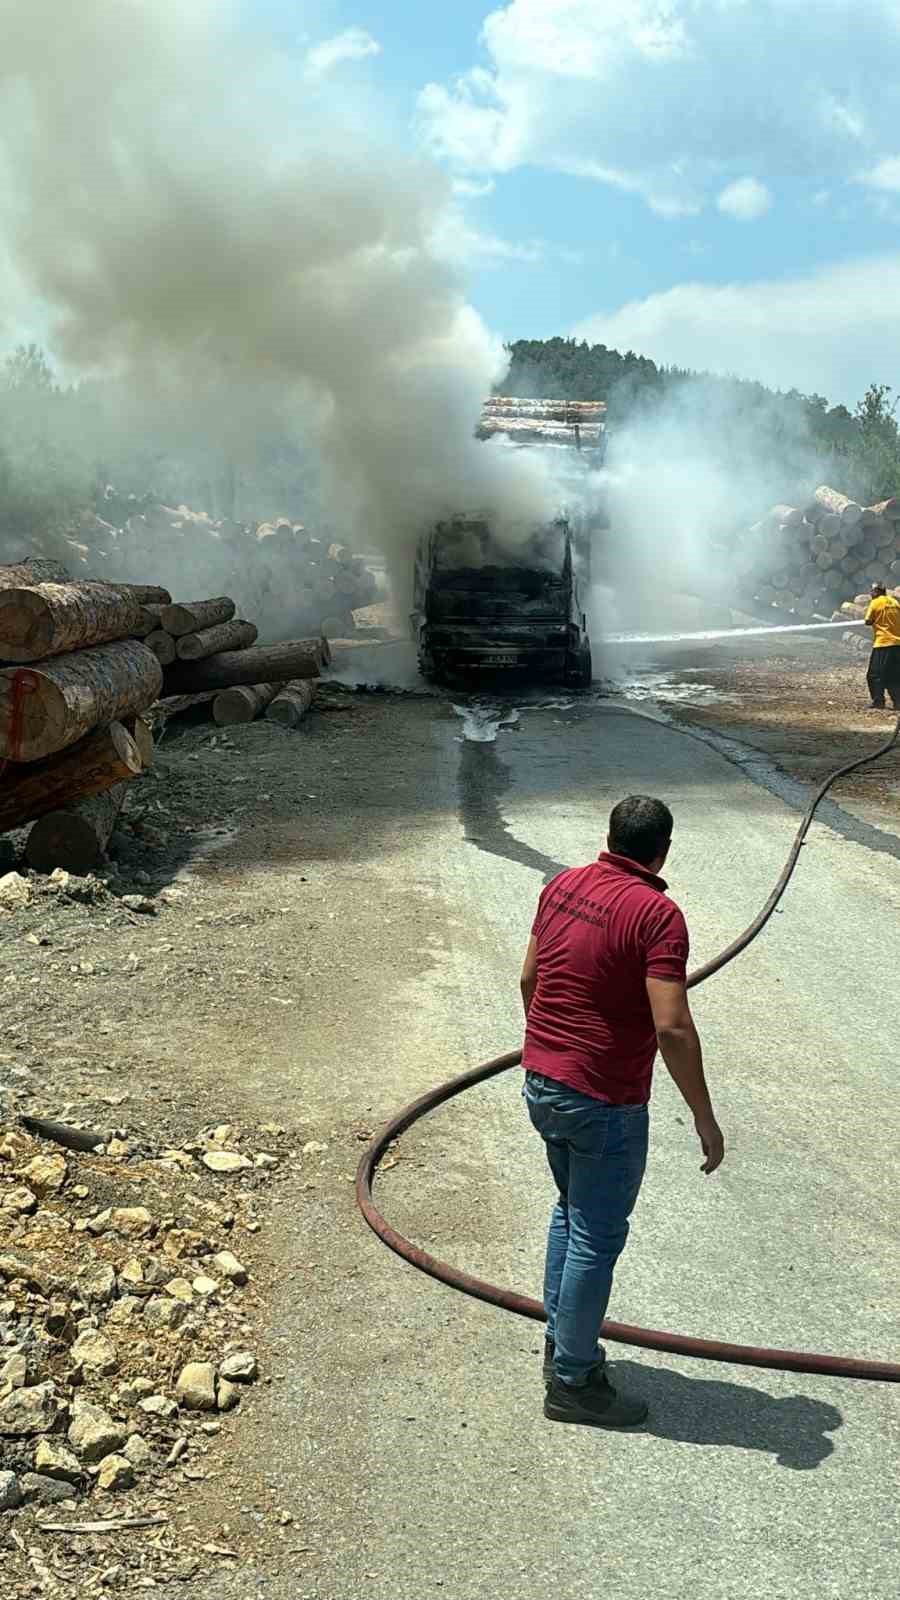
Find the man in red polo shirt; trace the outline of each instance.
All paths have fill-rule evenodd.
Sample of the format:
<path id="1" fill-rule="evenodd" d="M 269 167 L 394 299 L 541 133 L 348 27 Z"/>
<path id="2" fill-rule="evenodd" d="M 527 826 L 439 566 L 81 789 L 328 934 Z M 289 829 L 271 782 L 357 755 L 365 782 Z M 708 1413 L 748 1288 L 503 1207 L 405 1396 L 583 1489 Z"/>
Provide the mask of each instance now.
<path id="1" fill-rule="evenodd" d="M 647 1405 L 618 1393 L 609 1382 L 598 1334 L 609 1301 L 615 1264 L 624 1246 L 645 1169 L 652 1070 L 657 1048 L 692 1113 L 705 1158 L 701 1171 L 712 1174 L 723 1160 L 724 1145 L 705 1082 L 700 1044 L 687 1001 L 686 968 L 689 946 L 686 923 L 659 876 L 670 847 L 674 819 L 661 800 L 634 795 L 620 802 L 610 815 L 607 849 L 594 864 L 561 872 L 540 896 L 521 981 L 526 1017 L 524 1093 L 532 1123 L 542 1137 L 559 1195 L 551 1217 L 544 1282 L 547 1335 L 544 1360 L 545 1414 L 550 1419 L 610 1428 L 633 1427 L 646 1419 Z"/>

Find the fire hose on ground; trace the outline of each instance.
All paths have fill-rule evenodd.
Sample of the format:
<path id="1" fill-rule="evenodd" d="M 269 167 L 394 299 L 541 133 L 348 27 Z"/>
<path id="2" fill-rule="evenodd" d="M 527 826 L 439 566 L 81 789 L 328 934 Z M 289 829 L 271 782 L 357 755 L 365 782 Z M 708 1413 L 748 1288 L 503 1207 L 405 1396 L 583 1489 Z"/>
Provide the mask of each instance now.
<path id="1" fill-rule="evenodd" d="M 501 1309 L 538 1322 L 546 1320 L 541 1303 L 521 1293 L 492 1284 L 440 1260 L 398 1233 L 377 1208 L 372 1193 L 373 1178 L 388 1147 L 422 1117 L 466 1090 L 521 1064 L 521 1050 L 503 1054 L 431 1089 L 392 1118 L 365 1149 L 356 1176 L 356 1199 L 368 1225 L 391 1250 L 422 1272 L 452 1288 Z M 861 1358 L 745 1345 L 651 1329 L 606 1320 L 600 1334 L 608 1341 L 677 1355 L 732 1364 L 810 1374 L 896 1383 L 900 1381 L 900 1362 L 883 1362 Z M 764 929 L 788 887 L 817 809 L 836 781 L 889 753 L 900 737 L 900 718 L 890 739 L 872 753 L 851 761 L 830 775 L 812 798 L 803 817 L 783 869 L 767 901 L 745 931 L 725 949 L 688 976 L 688 988 L 696 987 L 740 955 Z"/>

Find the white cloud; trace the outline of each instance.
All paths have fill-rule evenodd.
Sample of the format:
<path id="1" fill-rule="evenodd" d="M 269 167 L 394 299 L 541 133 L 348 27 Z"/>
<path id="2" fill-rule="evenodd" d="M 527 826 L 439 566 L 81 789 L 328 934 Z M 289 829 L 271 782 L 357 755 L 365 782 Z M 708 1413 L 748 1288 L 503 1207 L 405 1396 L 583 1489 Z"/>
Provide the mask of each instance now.
<path id="1" fill-rule="evenodd" d="M 890 192 L 900 192 L 900 156 L 885 157 L 874 167 L 862 175 L 859 181 L 874 189 Z"/>
<path id="2" fill-rule="evenodd" d="M 723 213 L 741 222 L 755 221 L 761 217 L 771 208 L 772 197 L 768 187 L 751 177 L 745 177 L 734 182 L 721 191 L 717 198 L 718 209 Z"/>
<path id="3" fill-rule="evenodd" d="M 418 98 L 419 127 L 425 144 L 461 174 L 498 174 L 529 164 L 595 179 L 640 194 L 660 214 L 672 216 L 694 213 L 753 172 L 761 185 L 778 175 L 834 184 L 852 180 L 869 166 L 875 173 L 894 149 L 900 114 L 900 4 L 886 0 L 819 0 L 811 27 L 809 0 L 608 0 L 508 0 L 487 15 L 480 40 L 487 62 L 448 83 L 428 83 Z"/>
<path id="4" fill-rule="evenodd" d="M 362 60 L 381 53 L 381 45 L 362 27 L 351 27 L 322 41 L 308 51 L 305 60 L 305 71 L 309 77 L 322 77 L 345 62 Z"/>
<path id="5" fill-rule="evenodd" d="M 576 336 L 624 350 L 632 348 L 662 363 L 761 380 L 778 388 L 824 393 L 834 401 L 855 402 L 872 381 L 890 381 L 900 369 L 900 253 L 847 263 L 789 279 L 713 285 L 689 282 L 625 305 L 613 313 L 590 316 L 575 329 Z"/>
<path id="6" fill-rule="evenodd" d="M 456 195 L 463 198 L 483 198 L 493 193 L 496 187 L 494 179 L 481 180 L 470 178 L 455 178 L 452 183 L 452 192 Z"/>
<path id="7" fill-rule="evenodd" d="M 435 253 L 442 259 L 458 267 L 493 266 L 513 262 L 531 264 L 541 260 L 545 251 L 542 240 L 517 241 L 509 240 L 495 233 L 472 226 L 458 207 L 448 207 L 443 213 L 432 237 Z"/>

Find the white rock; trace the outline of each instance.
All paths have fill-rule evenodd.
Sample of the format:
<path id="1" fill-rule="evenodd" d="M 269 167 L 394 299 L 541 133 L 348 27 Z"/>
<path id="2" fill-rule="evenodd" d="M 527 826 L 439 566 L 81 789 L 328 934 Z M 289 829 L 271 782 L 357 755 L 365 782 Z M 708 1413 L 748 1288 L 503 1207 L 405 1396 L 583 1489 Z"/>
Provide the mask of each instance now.
<path id="1" fill-rule="evenodd" d="M 200 1275 L 193 1280 L 192 1286 L 194 1293 L 203 1298 L 208 1298 L 216 1293 L 220 1286 L 219 1281 L 203 1275 Z"/>
<path id="2" fill-rule="evenodd" d="M 192 1305 L 194 1296 L 191 1284 L 186 1279 L 178 1277 L 168 1282 L 165 1287 L 167 1295 L 187 1305 Z"/>
<path id="3" fill-rule="evenodd" d="M 0 1437 L 30 1437 L 51 1431 L 57 1420 L 59 1408 L 54 1388 L 50 1382 L 39 1385 L 17 1389 L 0 1402 Z"/>
<path id="4" fill-rule="evenodd" d="M 302 1148 L 303 1154 L 319 1154 L 327 1152 L 328 1144 L 317 1140 L 309 1140 Z"/>
<path id="5" fill-rule="evenodd" d="M 9 871 L 0 878 L 0 909 L 11 912 L 15 912 L 28 906 L 33 899 L 34 893 L 31 883 L 15 871 Z"/>
<path id="6" fill-rule="evenodd" d="M 151 1464 L 153 1457 L 153 1452 L 140 1433 L 134 1433 L 129 1437 L 124 1446 L 123 1453 L 136 1469 L 143 1469 Z"/>
<path id="7" fill-rule="evenodd" d="M 68 1441 L 79 1458 L 86 1463 L 96 1463 L 123 1446 L 125 1438 L 124 1428 L 112 1419 L 103 1408 L 86 1402 L 76 1401 L 73 1410 L 73 1416 L 67 1434 Z"/>
<path id="8" fill-rule="evenodd" d="M 230 1174 L 252 1168 L 252 1162 L 245 1156 L 237 1152 L 220 1150 L 222 1151 L 209 1151 L 203 1154 L 202 1159 L 203 1164 L 211 1171 L 221 1174 Z"/>
<path id="9" fill-rule="evenodd" d="M 0 1388 L 20 1389 L 27 1385 L 28 1370 L 26 1356 L 21 1352 L 14 1352 L 0 1367 Z"/>
<path id="10" fill-rule="evenodd" d="M 132 1487 L 135 1480 L 134 1466 L 129 1458 L 121 1454 L 114 1453 L 105 1457 L 100 1463 L 97 1485 L 102 1492 L 118 1492 Z"/>
<path id="11" fill-rule="evenodd" d="M 226 1380 L 220 1379 L 217 1386 L 217 1407 L 220 1412 L 229 1411 L 239 1404 L 242 1395 L 241 1386 Z"/>
<path id="12" fill-rule="evenodd" d="M 140 1409 L 148 1415 L 154 1416 L 165 1420 L 174 1417 L 177 1413 L 178 1408 L 176 1402 L 160 1394 L 154 1394 L 140 1401 Z"/>
<path id="13" fill-rule="evenodd" d="M 120 1326 L 127 1326 L 141 1310 L 142 1302 L 138 1297 L 130 1295 L 124 1295 L 109 1309 L 106 1318 L 107 1325 Z"/>
<path id="14" fill-rule="evenodd" d="M 224 1358 L 220 1366 L 221 1378 L 229 1382 L 246 1383 L 252 1382 L 257 1378 L 259 1369 L 257 1359 L 252 1352 L 244 1350 L 231 1353 Z"/>
<path id="15" fill-rule="evenodd" d="M 55 1193 L 61 1189 L 68 1174 L 66 1159 L 61 1153 L 37 1155 L 21 1169 L 19 1174 L 35 1192 L 39 1196 Z"/>
<path id="16" fill-rule="evenodd" d="M 75 1288 L 81 1299 L 88 1303 L 108 1304 L 114 1299 L 116 1288 L 116 1275 L 112 1266 L 105 1263 L 89 1263 L 78 1272 L 75 1279 Z"/>
<path id="17" fill-rule="evenodd" d="M 41 1439 L 37 1445 L 34 1460 L 34 1470 L 39 1474 L 77 1485 L 82 1481 L 83 1475 L 81 1465 L 74 1455 L 61 1444 L 47 1439 Z"/>
<path id="18" fill-rule="evenodd" d="M 177 1381 L 176 1394 L 179 1401 L 189 1409 L 202 1410 L 216 1410 L 216 1375 L 214 1365 L 206 1362 L 191 1362 L 184 1367 Z"/>
<path id="19" fill-rule="evenodd" d="M 173 1331 L 182 1324 L 188 1313 L 188 1307 L 180 1301 L 165 1295 L 151 1297 L 145 1305 L 144 1320 L 147 1325 L 163 1330 Z"/>
<path id="20" fill-rule="evenodd" d="M 135 1286 L 143 1284 L 145 1280 L 143 1267 L 139 1259 L 135 1257 L 125 1263 L 119 1274 L 119 1278 L 127 1284 Z"/>
<path id="21" fill-rule="evenodd" d="M 246 1284 L 249 1275 L 246 1269 L 232 1252 L 225 1250 L 214 1255 L 212 1259 L 212 1265 L 221 1276 L 238 1285 Z"/>
<path id="22" fill-rule="evenodd" d="M 278 1167 L 278 1158 L 266 1152 L 259 1152 L 254 1157 L 254 1165 L 258 1168 L 264 1170 L 271 1170 Z"/>
<path id="23" fill-rule="evenodd" d="M 110 1225 L 114 1231 L 127 1237 L 140 1238 L 149 1237 L 155 1230 L 155 1222 L 150 1212 L 144 1207 L 123 1208 L 119 1207 L 112 1210 L 110 1217 Z"/>
<path id="24" fill-rule="evenodd" d="M 17 1509 L 22 1503 L 22 1491 L 18 1478 L 14 1472 L 6 1470 L 0 1470 L 0 1512 Z"/>
<path id="25" fill-rule="evenodd" d="M 71 1349 L 71 1356 L 74 1363 L 95 1375 L 108 1375 L 116 1371 L 119 1363 L 115 1346 L 101 1333 L 88 1329 L 76 1339 Z"/>
<path id="26" fill-rule="evenodd" d="M 37 1207 L 37 1198 L 31 1189 L 24 1186 L 19 1186 L 0 1194 L 0 1207 L 5 1212 L 20 1215 L 27 1215 L 33 1213 Z"/>

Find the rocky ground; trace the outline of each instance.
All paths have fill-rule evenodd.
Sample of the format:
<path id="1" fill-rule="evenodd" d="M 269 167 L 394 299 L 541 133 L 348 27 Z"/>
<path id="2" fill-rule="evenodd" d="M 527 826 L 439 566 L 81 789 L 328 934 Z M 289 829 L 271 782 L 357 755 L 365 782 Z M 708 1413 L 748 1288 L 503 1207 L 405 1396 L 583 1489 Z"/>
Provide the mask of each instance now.
<path id="1" fill-rule="evenodd" d="M 225 733 L 201 722 L 167 727 L 153 772 L 136 784 L 114 840 L 108 872 L 83 880 L 59 871 L 47 879 L 17 869 L 12 839 L 0 885 L 0 981 L 4 998 L 0 1085 L 0 1510 L 3 1573 L 16 1596 L 56 1593 L 76 1581 L 82 1593 L 187 1581 L 234 1562 L 226 1515 L 213 1497 L 202 1527 L 191 1523 L 191 1494 L 231 1452 L 234 1411 L 274 1377 L 265 1341 L 265 1309 L 274 1267 L 266 1248 L 266 1223 L 285 1177 L 315 1167 L 327 1145 L 294 1104 L 277 1122 L 255 1122 L 233 1071 L 226 1081 L 217 1071 L 213 1018 L 224 1014 L 232 1037 L 250 1044 L 259 1013 L 296 1004 L 296 964 L 315 967 L 310 942 L 323 909 L 298 917 L 280 904 L 277 875 L 253 901 L 217 871 L 216 852 L 246 824 L 300 808 L 310 815 L 329 805 L 347 777 L 354 721 L 366 707 L 335 689 L 299 734 L 266 723 Z M 199 1075 L 180 1069 L 184 1036 L 210 1069 Z M 301 787 L 311 749 L 318 769 L 316 787 Z M 53 1120 L 55 1130 L 25 1128 L 22 1116 Z"/>

